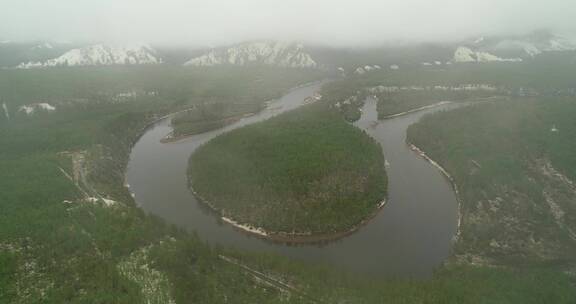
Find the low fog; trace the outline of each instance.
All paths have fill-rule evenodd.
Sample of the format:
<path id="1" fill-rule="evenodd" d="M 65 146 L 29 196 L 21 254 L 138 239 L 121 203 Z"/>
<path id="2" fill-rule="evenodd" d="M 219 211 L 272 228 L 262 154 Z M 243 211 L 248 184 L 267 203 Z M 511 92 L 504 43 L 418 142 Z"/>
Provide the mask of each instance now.
<path id="1" fill-rule="evenodd" d="M 0 15 L 0 40 L 45 40 L 81 42 L 98 41 L 121 43 L 134 43 L 145 42 L 168 45 L 213 46 L 232 43 L 245 40 L 264 39 L 295 40 L 337 46 L 368 46 L 394 41 L 408 42 L 453 40 L 481 34 L 517 34 L 545 28 L 564 33 L 576 32 L 574 17 L 576 2 L 565 0 L 532 1 L 518 0 L 374 0 L 339 1 L 335 0 L 293 0 L 289 1 L 261 0 L 230 1 L 220 0 L 162 0 L 2 0 Z"/>

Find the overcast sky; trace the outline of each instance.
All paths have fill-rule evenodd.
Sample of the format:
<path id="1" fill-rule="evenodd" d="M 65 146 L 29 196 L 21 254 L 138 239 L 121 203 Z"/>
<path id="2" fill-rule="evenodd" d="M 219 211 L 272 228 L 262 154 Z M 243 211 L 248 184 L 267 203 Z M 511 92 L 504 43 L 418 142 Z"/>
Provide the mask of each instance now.
<path id="1" fill-rule="evenodd" d="M 0 39 L 25 40 L 41 39 L 75 41 L 106 41 L 118 43 L 146 42 L 168 44 L 180 44 L 201 46 L 226 44 L 244 40 L 265 39 L 297 40 L 337 45 L 371 45 L 389 41 L 439 40 L 454 39 L 485 33 L 518 33 L 540 28 L 549 28 L 563 32 L 576 32 L 576 0 L 340 0 L 118 0 L 0 0 Z"/>

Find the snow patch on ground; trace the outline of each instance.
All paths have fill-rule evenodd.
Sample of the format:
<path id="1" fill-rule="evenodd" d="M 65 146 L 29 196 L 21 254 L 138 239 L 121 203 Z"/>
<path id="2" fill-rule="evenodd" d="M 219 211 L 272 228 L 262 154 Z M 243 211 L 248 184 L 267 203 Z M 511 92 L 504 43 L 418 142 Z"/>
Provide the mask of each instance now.
<path id="1" fill-rule="evenodd" d="M 366 66 L 361 66 L 356 68 L 354 72 L 356 74 L 361 75 L 371 71 L 377 70 L 381 70 L 383 68 L 379 65 L 364 65 Z"/>
<path id="2" fill-rule="evenodd" d="M 263 236 L 267 236 L 268 234 L 264 229 L 242 224 L 231 219 L 223 216 L 224 217 L 221 217 L 223 221 L 233 226 L 248 232 L 256 234 Z"/>
<path id="3" fill-rule="evenodd" d="M 33 242 L 27 238 L 13 243 L 4 243 L 0 242 L 0 253 L 5 252 L 17 257 L 17 266 L 16 270 L 11 278 L 14 282 L 15 287 L 14 291 L 16 295 L 17 302 L 10 303 L 42 303 L 46 302 L 46 295 L 54 288 L 55 284 L 47 274 L 41 265 L 30 253 Z"/>
<path id="4" fill-rule="evenodd" d="M 117 203 L 116 201 L 104 198 L 90 197 L 87 198 L 83 200 L 86 202 L 93 203 L 103 202 L 105 206 L 110 207 L 116 205 Z"/>
<path id="5" fill-rule="evenodd" d="M 5 117 L 8 119 L 10 119 L 10 116 L 8 108 L 5 102 L 4 104 L 3 102 L 2 107 L 2 108 L 5 114 Z"/>
<path id="6" fill-rule="evenodd" d="M 464 85 L 452 86 L 444 86 L 440 85 L 430 86 L 419 86 L 415 85 L 411 86 L 386 86 L 382 85 L 369 88 L 368 91 L 372 93 L 398 92 L 403 91 L 484 91 L 495 92 L 501 90 L 497 87 L 492 85 L 486 84 L 462 84 Z"/>
<path id="7" fill-rule="evenodd" d="M 105 198 L 93 197 L 87 197 L 78 201 L 74 201 L 64 200 L 63 203 L 67 204 L 72 205 L 79 202 L 80 203 L 86 203 L 95 204 L 102 203 L 105 207 L 110 207 L 114 206 L 118 204 L 118 202 L 110 199 Z"/>
<path id="8" fill-rule="evenodd" d="M 31 115 L 39 111 L 50 112 L 55 111 L 56 107 L 48 103 L 33 103 L 35 104 L 22 105 L 18 110 L 18 111 L 27 115 Z M 5 108 L 5 112 L 8 113 L 6 109 Z"/>
<path id="9" fill-rule="evenodd" d="M 140 287 L 145 303 L 152 304 L 173 304 L 175 302 L 171 294 L 171 285 L 167 275 L 157 270 L 150 266 L 149 255 L 150 245 L 134 252 L 128 257 L 122 260 L 117 266 L 120 274 L 133 282 Z"/>
<path id="10" fill-rule="evenodd" d="M 134 100 L 140 97 L 150 97 L 157 96 L 160 94 L 156 91 L 142 91 L 132 90 L 130 91 L 120 92 L 115 94 L 111 96 L 111 99 L 115 102 L 123 102 L 131 100 Z"/>

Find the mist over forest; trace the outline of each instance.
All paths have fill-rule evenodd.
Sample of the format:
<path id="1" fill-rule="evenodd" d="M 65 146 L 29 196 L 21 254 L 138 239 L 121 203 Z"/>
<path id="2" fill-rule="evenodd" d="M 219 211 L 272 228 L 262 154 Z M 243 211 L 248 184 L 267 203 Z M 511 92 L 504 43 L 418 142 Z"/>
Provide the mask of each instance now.
<path id="1" fill-rule="evenodd" d="M 576 303 L 576 1 L 466 0 L 384 0 L 331 1 L 221 0 L 0 0 L 0 303 L 183 303 L 501 303 L 505 304 Z"/>

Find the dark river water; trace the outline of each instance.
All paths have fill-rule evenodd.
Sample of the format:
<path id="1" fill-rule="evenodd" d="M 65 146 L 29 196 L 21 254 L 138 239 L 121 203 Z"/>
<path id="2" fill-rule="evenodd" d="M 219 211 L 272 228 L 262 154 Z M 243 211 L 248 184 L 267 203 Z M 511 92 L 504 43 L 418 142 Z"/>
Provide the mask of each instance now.
<path id="1" fill-rule="evenodd" d="M 187 167 L 189 157 L 199 145 L 224 132 L 249 124 L 264 120 L 302 105 L 305 98 L 312 95 L 320 89 L 321 83 L 316 83 L 292 90 L 258 114 L 221 129 L 190 137 L 174 143 L 161 144 L 159 140 L 171 131 L 169 120 L 165 119 L 148 128 L 132 149 L 126 179 L 138 205 L 146 211 L 162 218 L 171 223 L 195 232 L 203 239 L 212 243 L 256 252 L 272 252 L 315 263 L 325 263 L 356 272 L 389 277 L 427 277 L 449 256 L 453 237 L 457 232 L 458 212 L 457 201 L 450 184 L 438 170 L 409 149 L 405 143 L 406 129 L 426 114 L 452 107 L 447 105 L 383 121 L 377 121 L 375 100 L 368 99 L 363 109 L 362 118 L 354 125 L 363 129 L 381 144 L 387 161 L 388 187 L 388 202 L 373 220 L 353 234 L 337 241 L 322 245 L 304 245 L 292 246 L 273 243 L 245 234 L 222 222 L 195 199 L 187 186 Z"/>

